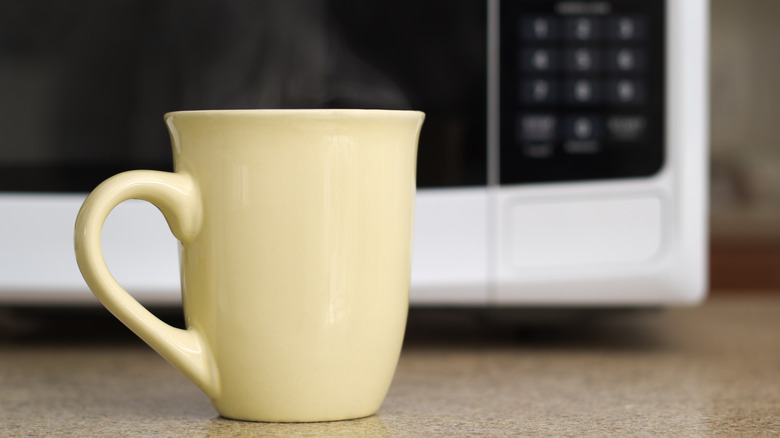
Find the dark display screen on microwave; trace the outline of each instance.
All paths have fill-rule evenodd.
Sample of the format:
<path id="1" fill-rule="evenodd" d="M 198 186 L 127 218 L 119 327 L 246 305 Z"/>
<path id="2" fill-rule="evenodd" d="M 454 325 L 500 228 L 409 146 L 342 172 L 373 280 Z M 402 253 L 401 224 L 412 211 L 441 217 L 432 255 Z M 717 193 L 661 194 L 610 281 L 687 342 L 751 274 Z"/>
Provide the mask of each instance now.
<path id="1" fill-rule="evenodd" d="M 110 1 L 94 0 L 17 2 L 0 0 L 0 191 L 88 192 L 109 175 L 134 168 L 172 170 L 169 138 L 161 116 L 174 110 L 241 108 L 370 108 L 423 110 L 426 114 L 418 154 L 418 187 L 486 185 L 486 2 L 473 0 L 379 1 L 350 0 L 264 1 Z"/>
<path id="2" fill-rule="evenodd" d="M 525 0 L 501 2 L 500 21 L 501 48 L 500 161 L 500 183 L 507 184 L 640 177 L 654 175 L 664 164 L 665 46 L 665 0 L 615 0 L 609 1 Z"/>

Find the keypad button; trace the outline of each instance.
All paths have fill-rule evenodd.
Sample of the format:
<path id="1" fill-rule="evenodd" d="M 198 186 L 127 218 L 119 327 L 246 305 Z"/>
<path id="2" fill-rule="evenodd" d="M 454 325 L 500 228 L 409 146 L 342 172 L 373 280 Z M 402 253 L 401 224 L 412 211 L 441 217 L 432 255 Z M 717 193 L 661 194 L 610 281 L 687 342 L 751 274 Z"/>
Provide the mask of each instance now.
<path id="1" fill-rule="evenodd" d="M 557 83 L 554 81 L 547 79 L 530 79 L 522 82 L 521 87 L 521 98 L 523 103 L 530 104 L 552 104 L 557 102 L 559 93 Z"/>
<path id="2" fill-rule="evenodd" d="M 646 21 L 644 17 L 627 15 L 629 16 L 618 16 L 610 18 L 609 27 L 609 35 L 610 39 L 618 41 L 640 41 L 645 39 L 646 35 Z"/>
<path id="3" fill-rule="evenodd" d="M 598 40 L 601 35 L 601 20 L 595 17 L 571 17 L 564 20 L 564 35 L 567 40 L 579 41 L 581 42 Z"/>
<path id="4" fill-rule="evenodd" d="M 555 145 L 552 143 L 527 143 L 522 145 L 522 151 L 524 156 L 528 158 L 535 159 L 545 159 L 553 157 L 555 150 Z"/>
<path id="5" fill-rule="evenodd" d="M 566 118 L 565 134 L 566 140 L 563 145 L 564 151 L 570 154 L 591 154 L 600 152 L 602 149 L 602 144 L 601 140 L 603 136 L 602 129 L 602 119 L 598 117 L 592 116 L 579 115 Z"/>
<path id="6" fill-rule="evenodd" d="M 521 19 L 521 28 L 520 33 L 523 40 L 527 41 L 546 42 L 558 40 L 559 30 L 559 22 L 552 16 L 537 15 L 535 16 L 526 16 Z"/>
<path id="7" fill-rule="evenodd" d="M 599 123 L 599 118 L 594 116 L 587 116 L 581 115 L 567 118 L 565 131 L 567 140 L 580 141 L 588 141 L 601 139 L 602 137 L 601 127 Z"/>
<path id="8" fill-rule="evenodd" d="M 632 79 L 619 79 L 609 81 L 608 91 L 610 103 L 621 105 L 635 105 L 644 103 L 645 99 L 645 86 L 644 81 Z"/>
<path id="9" fill-rule="evenodd" d="M 544 48 L 536 48 L 532 49 L 523 49 L 521 53 L 521 67 L 523 71 L 528 72 L 547 73 L 557 70 L 558 60 L 558 56 L 555 50 Z"/>
<path id="10" fill-rule="evenodd" d="M 600 70 L 600 61 L 601 55 L 599 51 L 595 49 L 585 48 L 578 48 L 576 49 L 570 49 L 566 51 L 565 59 L 567 70 L 579 73 L 591 73 Z"/>
<path id="11" fill-rule="evenodd" d="M 600 102 L 600 89 L 599 84 L 597 81 L 590 79 L 574 79 L 566 82 L 566 100 L 568 103 L 580 105 L 587 104 L 594 104 Z"/>
<path id="12" fill-rule="evenodd" d="M 645 117 L 641 115 L 616 115 L 608 118 L 606 124 L 608 135 L 611 140 L 621 142 L 630 142 L 639 141 L 644 138 L 647 127 L 647 122 Z"/>
<path id="13" fill-rule="evenodd" d="M 557 137 L 558 121 L 555 116 L 547 114 L 524 114 L 518 116 L 517 129 L 517 136 L 519 141 L 524 143 L 533 142 L 548 142 L 555 141 Z"/>
<path id="14" fill-rule="evenodd" d="M 609 51 L 609 63 L 611 71 L 626 72 L 640 72 L 645 70 L 646 66 L 646 54 L 644 50 L 631 48 L 618 48 Z"/>

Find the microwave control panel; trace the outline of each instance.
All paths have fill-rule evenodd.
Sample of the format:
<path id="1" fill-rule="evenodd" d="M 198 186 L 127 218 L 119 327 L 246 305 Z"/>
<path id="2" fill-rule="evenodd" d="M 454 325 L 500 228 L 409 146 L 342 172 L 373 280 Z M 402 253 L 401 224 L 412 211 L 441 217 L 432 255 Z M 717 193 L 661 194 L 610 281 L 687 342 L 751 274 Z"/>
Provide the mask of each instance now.
<path id="1" fill-rule="evenodd" d="M 506 184 L 646 177 L 662 170 L 665 156 L 665 77 L 665 0 L 560 1 L 528 0 L 500 2 L 500 183 Z"/>

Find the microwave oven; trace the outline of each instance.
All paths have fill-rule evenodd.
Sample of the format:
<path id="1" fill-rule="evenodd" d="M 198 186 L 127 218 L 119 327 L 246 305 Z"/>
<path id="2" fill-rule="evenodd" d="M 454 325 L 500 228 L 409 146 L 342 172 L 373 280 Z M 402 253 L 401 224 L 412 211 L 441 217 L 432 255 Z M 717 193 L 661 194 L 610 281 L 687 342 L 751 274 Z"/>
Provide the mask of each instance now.
<path id="1" fill-rule="evenodd" d="M 200 1 L 112 2 L 2 2 L 0 43 L 0 237 L 0 305 L 62 305 L 96 303 L 77 270 L 72 247 L 73 222 L 86 193 L 107 177 L 119 171 L 142 168 L 170 170 L 172 165 L 162 113 L 175 110 L 234 108 L 379 108 L 423 110 L 427 115 L 419 143 L 411 303 L 418 306 L 537 307 L 655 307 L 698 303 L 706 294 L 707 235 L 708 5 L 706 0 L 400 0 L 396 1 L 314 0 L 303 2 Z M 180 298 L 176 243 L 160 213 L 148 204 L 132 201 L 117 206 L 106 223 L 102 239 L 107 263 L 118 281 L 144 304 L 176 304 Z"/>

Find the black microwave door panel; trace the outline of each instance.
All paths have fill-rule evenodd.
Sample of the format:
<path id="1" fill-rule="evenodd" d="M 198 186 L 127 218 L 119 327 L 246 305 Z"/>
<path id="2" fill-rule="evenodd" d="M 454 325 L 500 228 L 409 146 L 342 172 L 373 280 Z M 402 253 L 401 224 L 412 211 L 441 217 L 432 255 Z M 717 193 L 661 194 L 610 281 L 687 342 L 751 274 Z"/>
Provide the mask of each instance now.
<path id="1" fill-rule="evenodd" d="M 486 148 L 487 2 L 474 0 L 385 1 L 315 0 L 290 2 L 208 1 L 100 2 L 91 0 L 22 2 L 0 1 L 0 152 L 0 191 L 85 192 L 113 173 L 136 168 L 172 170 L 169 140 L 161 115 L 178 110 L 242 108 L 356 108 L 415 109 L 427 112 L 418 154 L 418 186 L 424 187 L 484 186 L 487 182 Z"/>

